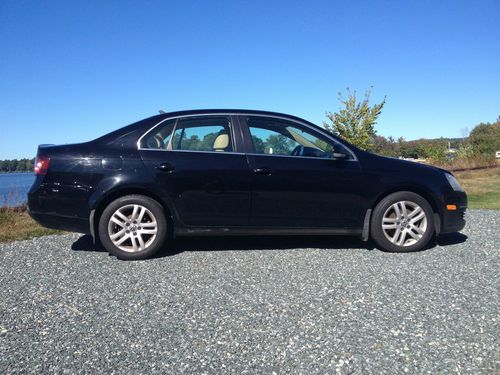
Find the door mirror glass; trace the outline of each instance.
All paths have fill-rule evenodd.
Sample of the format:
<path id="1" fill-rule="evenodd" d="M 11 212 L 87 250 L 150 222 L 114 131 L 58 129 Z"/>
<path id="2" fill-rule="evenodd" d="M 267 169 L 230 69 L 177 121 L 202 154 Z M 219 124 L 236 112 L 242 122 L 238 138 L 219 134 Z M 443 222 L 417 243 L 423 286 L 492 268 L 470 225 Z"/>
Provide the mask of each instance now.
<path id="1" fill-rule="evenodd" d="M 344 153 L 340 152 L 333 152 L 332 154 L 332 158 L 335 159 L 346 159 L 347 157 L 348 156 Z"/>

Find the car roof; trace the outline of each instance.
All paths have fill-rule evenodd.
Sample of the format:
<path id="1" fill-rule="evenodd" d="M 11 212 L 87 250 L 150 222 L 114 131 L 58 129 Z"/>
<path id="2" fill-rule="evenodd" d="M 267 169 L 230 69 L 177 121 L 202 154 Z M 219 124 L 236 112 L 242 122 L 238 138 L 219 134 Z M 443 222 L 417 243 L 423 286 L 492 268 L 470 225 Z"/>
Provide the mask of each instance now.
<path id="1" fill-rule="evenodd" d="M 226 114 L 257 115 L 265 115 L 277 117 L 282 117 L 311 124 L 310 122 L 302 118 L 293 115 L 282 113 L 277 112 L 260 110 L 242 109 L 229 109 L 197 109 L 177 111 L 170 112 L 161 114 L 162 118 L 197 115 L 212 114 L 222 113 Z"/>
<path id="2" fill-rule="evenodd" d="M 186 116 L 206 115 L 215 114 L 244 115 L 255 115 L 275 117 L 279 117 L 307 124 L 318 129 L 318 126 L 310 122 L 299 117 L 283 113 L 259 110 L 241 109 L 193 109 L 191 110 L 173 111 L 171 112 L 158 114 L 123 127 L 102 136 L 94 140 L 96 142 L 107 142 L 112 141 L 121 137 L 129 135 L 135 137 L 132 133 L 142 134 L 156 124 L 166 119 L 171 118 Z"/>

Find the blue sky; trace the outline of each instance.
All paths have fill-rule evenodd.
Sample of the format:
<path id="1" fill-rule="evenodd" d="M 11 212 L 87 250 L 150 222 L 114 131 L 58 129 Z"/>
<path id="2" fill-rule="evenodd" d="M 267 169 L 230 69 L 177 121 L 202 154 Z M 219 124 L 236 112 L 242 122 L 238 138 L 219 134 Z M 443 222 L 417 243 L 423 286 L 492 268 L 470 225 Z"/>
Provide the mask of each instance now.
<path id="1" fill-rule="evenodd" d="M 338 110 L 337 93 L 349 86 L 360 94 L 373 85 L 373 101 L 379 101 L 387 94 L 387 102 L 377 126 L 378 134 L 410 139 L 441 136 L 460 137 L 464 128 L 471 128 L 479 122 L 494 121 L 500 114 L 500 1 L 261 1 L 37 1 L 3 0 L 0 5 L 0 159 L 34 156 L 38 143 L 69 143 L 89 140 L 124 125 L 157 113 L 158 109 L 171 110 L 199 108 L 245 108 L 271 110 L 293 114 L 319 124 L 325 119 L 325 110 Z"/>

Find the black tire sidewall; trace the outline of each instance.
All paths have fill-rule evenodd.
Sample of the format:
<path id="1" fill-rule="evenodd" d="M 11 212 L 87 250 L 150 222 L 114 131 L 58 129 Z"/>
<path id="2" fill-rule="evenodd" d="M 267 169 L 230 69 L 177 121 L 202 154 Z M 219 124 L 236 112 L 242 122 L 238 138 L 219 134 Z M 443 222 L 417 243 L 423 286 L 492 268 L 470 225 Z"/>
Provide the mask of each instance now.
<path id="1" fill-rule="evenodd" d="M 375 208 L 371 220 L 370 226 L 371 232 L 371 236 L 375 243 L 383 250 L 391 252 L 413 252 L 421 250 L 428 245 L 431 239 L 433 238 L 435 230 L 434 219 L 434 214 L 431 206 L 425 198 L 415 193 L 407 191 L 401 191 L 389 195 L 380 201 Z M 386 238 L 382 228 L 382 218 L 388 207 L 399 201 L 410 201 L 419 205 L 423 210 L 427 217 L 427 229 L 424 235 L 416 244 L 406 247 L 395 245 Z"/>
<path id="2" fill-rule="evenodd" d="M 167 222 L 163 208 L 158 202 L 148 197 L 140 195 L 128 195 L 119 198 L 110 203 L 104 210 L 100 218 L 98 228 L 100 241 L 109 253 L 123 260 L 136 260 L 149 258 L 156 254 L 163 246 L 167 237 Z M 152 244 L 144 251 L 136 252 L 130 252 L 124 251 L 115 246 L 109 237 L 108 232 L 108 223 L 111 217 L 118 208 L 132 204 L 138 204 L 144 206 L 152 212 L 158 224 L 156 237 Z"/>

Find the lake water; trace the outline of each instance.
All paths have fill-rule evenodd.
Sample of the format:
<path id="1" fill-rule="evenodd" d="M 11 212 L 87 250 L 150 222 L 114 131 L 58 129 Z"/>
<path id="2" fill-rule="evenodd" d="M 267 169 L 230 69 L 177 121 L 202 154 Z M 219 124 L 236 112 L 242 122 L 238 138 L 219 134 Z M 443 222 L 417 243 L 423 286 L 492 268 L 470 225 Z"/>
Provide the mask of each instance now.
<path id="1" fill-rule="evenodd" d="M 34 173 L 30 172 L 26 172 L 24 173 L 0 173 L 0 206 L 9 206 L 11 207 L 23 204 L 27 202 L 27 194 L 35 178 Z"/>

